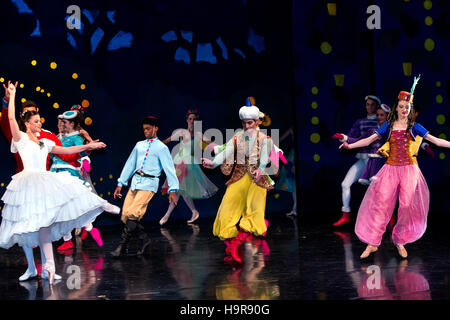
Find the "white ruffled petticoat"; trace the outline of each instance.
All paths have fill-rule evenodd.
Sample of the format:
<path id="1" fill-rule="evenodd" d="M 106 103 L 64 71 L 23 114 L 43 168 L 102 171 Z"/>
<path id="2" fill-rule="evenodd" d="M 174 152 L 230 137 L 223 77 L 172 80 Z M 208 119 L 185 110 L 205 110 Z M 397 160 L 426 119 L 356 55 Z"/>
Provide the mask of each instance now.
<path id="1" fill-rule="evenodd" d="M 23 160 L 25 169 L 12 177 L 12 181 L 8 184 L 6 191 L 1 200 L 5 203 L 2 212 L 2 221 L 0 227 L 0 247 L 8 249 L 16 243 L 20 246 L 39 246 L 39 229 L 43 227 L 49 227 L 51 231 L 51 240 L 56 242 L 75 228 L 80 228 L 94 221 L 97 216 L 102 213 L 107 201 L 92 193 L 83 185 L 82 181 L 66 172 L 58 173 L 45 171 L 46 154 L 53 148 L 50 142 L 44 142 L 48 148 L 44 148 L 31 141 L 26 135 L 18 142 L 13 142 L 12 152 L 17 148 Z"/>

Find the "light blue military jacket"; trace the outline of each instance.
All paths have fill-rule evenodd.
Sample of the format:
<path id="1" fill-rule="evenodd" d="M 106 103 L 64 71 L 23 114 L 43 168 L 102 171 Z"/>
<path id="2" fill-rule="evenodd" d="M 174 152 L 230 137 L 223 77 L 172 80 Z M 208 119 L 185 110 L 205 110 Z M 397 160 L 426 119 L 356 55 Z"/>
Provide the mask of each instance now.
<path id="1" fill-rule="evenodd" d="M 123 187 L 121 186 L 127 185 L 129 180 L 132 178 L 130 188 L 132 190 L 143 190 L 157 192 L 159 184 L 159 177 L 163 169 L 167 177 L 169 192 L 177 192 L 179 188 L 179 183 L 171 155 L 168 147 L 157 138 L 138 141 L 137 143 L 129 156 L 118 180 L 118 186 Z M 144 174 L 155 176 L 155 178 L 146 177 L 135 174 L 137 170 L 139 173 L 142 168 Z"/>

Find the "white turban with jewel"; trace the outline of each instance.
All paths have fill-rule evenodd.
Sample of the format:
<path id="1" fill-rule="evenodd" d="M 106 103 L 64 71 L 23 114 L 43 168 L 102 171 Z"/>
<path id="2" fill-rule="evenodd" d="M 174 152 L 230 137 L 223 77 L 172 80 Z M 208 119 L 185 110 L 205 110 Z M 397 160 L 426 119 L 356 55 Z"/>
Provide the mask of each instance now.
<path id="1" fill-rule="evenodd" d="M 253 106 L 250 98 L 247 99 L 247 104 L 246 106 L 242 106 L 239 111 L 239 116 L 241 120 L 248 119 L 258 120 L 259 118 L 260 113 L 259 108 L 254 105 Z"/>

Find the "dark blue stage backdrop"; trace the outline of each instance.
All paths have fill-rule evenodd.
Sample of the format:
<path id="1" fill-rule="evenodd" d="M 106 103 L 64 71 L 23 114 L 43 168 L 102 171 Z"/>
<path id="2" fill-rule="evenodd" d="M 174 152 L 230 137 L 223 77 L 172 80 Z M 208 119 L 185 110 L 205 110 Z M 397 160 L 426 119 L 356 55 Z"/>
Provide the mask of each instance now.
<path id="1" fill-rule="evenodd" d="M 295 77 L 296 120 L 298 136 L 297 150 L 299 171 L 300 207 L 306 216 L 314 216 L 328 223 L 340 217 L 341 201 L 341 183 L 348 169 L 355 161 L 353 153 L 337 151 L 339 143 L 330 139 L 335 132 L 348 132 L 355 120 L 365 116 L 364 96 L 374 94 L 391 107 L 399 90 L 410 90 L 414 76 L 421 74 L 421 79 L 416 89 L 414 101 L 419 110 L 418 121 L 434 135 L 449 140 L 450 136 L 449 128 L 450 66 L 448 55 L 450 48 L 450 2 L 443 0 L 416 0 L 320 1 L 293 1 L 293 42 Z M 450 173 L 450 152 L 433 147 L 436 154 L 434 159 L 421 152 L 419 156 L 419 165 L 430 187 L 431 199 L 430 216 L 444 214 L 450 210 L 448 194 Z M 352 188 L 352 211 L 356 214 L 366 187 L 356 183 Z M 367 24 L 376 26 L 376 21 L 371 18 L 379 18 L 379 29 L 369 29 Z M 372 5 L 377 6 L 374 11 L 367 8 Z M 372 15 L 379 11 L 379 17 Z"/>
<path id="2" fill-rule="evenodd" d="M 19 81 L 18 100 L 27 99 L 36 101 L 39 105 L 45 128 L 56 132 L 56 116 L 76 104 L 83 104 L 90 121 L 84 126 L 93 138 L 99 138 L 107 144 L 106 151 L 92 153 L 92 179 L 98 194 L 116 204 L 122 204 L 112 198 L 117 179 L 128 156 L 137 141 L 142 140 L 141 119 L 148 115 L 157 115 L 162 121 L 159 137 L 165 140 L 175 128 L 186 127 L 185 114 L 188 108 L 197 108 L 203 121 L 203 129 L 218 128 L 222 130 L 241 127 L 238 112 L 248 96 L 254 96 L 260 109 L 269 114 L 272 120 L 270 127 L 284 132 L 293 125 L 291 45 L 291 3 L 287 1 L 239 0 L 219 1 L 151 0 L 106 1 L 54 0 L 2 0 L 0 11 L 0 80 L 4 83 L 8 80 Z M 221 190 L 213 198 L 195 202 L 202 216 L 214 216 L 224 192 L 226 179 L 218 170 L 205 172 Z M 0 142 L 1 157 L 0 180 L 2 194 L 15 170 L 15 163 L 4 138 Z M 290 194 L 280 191 L 271 191 L 268 197 L 267 211 L 274 214 L 287 213 L 292 205 Z M 145 220 L 160 220 L 168 205 L 167 197 L 160 194 L 152 201 Z M 81 14 L 79 28 L 68 29 L 67 20 L 76 26 L 77 21 L 67 12 L 70 5 L 78 6 Z M 174 219 L 188 219 L 190 214 L 185 204 L 181 200 L 179 207 L 172 215 Z M 102 214 L 98 224 L 119 224 L 119 219 Z"/>

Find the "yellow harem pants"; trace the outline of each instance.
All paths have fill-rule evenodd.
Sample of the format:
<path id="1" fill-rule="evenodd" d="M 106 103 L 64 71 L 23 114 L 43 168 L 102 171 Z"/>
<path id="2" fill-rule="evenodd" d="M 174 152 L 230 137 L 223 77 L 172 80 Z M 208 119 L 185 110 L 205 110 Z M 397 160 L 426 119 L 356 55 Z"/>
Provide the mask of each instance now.
<path id="1" fill-rule="evenodd" d="M 142 219 L 146 212 L 148 204 L 153 197 L 155 193 L 151 191 L 141 190 L 133 190 L 129 189 L 124 202 L 122 210 L 122 215 L 121 219 L 124 224 L 128 220 L 136 220 L 140 221 Z"/>
<path id="2" fill-rule="evenodd" d="M 257 236 L 261 235 L 268 230 L 264 220 L 267 190 L 254 183 L 250 175 L 247 173 L 241 179 L 229 185 L 227 188 L 216 217 L 213 228 L 213 234 L 223 240 L 236 237 L 238 231 L 236 226 L 239 221 L 240 228 Z"/>

